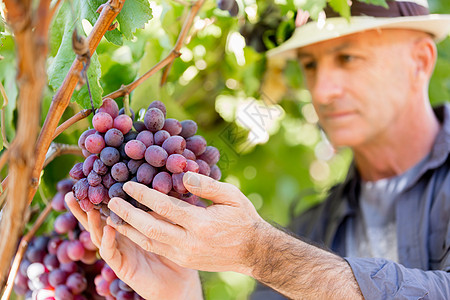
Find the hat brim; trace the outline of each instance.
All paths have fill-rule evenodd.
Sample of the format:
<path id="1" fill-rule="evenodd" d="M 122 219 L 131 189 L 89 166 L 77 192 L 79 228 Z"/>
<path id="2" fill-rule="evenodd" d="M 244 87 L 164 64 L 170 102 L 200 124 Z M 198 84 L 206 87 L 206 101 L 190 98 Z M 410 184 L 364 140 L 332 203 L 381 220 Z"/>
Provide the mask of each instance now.
<path id="1" fill-rule="evenodd" d="M 297 28 L 291 38 L 278 47 L 270 50 L 266 53 L 267 57 L 272 58 L 278 57 L 287 59 L 290 58 L 295 58 L 295 49 L 310 45 L 316 43 L 367 30 L 382 28 L 390 28 L 418 30 L 432 34 L 437 42 L 446 38 L 450 30 L 450 15 L 432 14 L 431 15 L 388 18 L 384 18 L 364 16 L 351 17 L 350 21 L 340 17 L 336 18 L 328 18 L 323 22 L 310 22 Z"/>

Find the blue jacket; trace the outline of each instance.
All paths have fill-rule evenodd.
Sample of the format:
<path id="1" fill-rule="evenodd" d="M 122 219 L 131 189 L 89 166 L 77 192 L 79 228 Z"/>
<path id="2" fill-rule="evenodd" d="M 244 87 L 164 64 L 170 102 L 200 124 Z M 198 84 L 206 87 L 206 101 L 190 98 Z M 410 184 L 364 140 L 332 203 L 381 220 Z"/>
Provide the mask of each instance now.
<path id="1" fill-rule="evenodd" d="M 356 168 L 352 165 L 345 181 L 331 190 L 329 196 L 324 202 L 308 211 L 293 222 L 291 229 L 296 233 L 328 248 L 346 259 L 350 265 L 365 299 L 450 299 L 450 104 L 434 109 L 442 127 L 436 139 L 427 164 L 417 173 L 416 177 L 396 199 L 396 215 L 399 263 L 380 258 L 345 258 L 346 249 L 346 222 L 355 217 L 355 212 L 358 207 L 358 200 L 360 181 Z M 282 296 L 260 285 L 253 295 L 251 299 L 284 299 Z"/>

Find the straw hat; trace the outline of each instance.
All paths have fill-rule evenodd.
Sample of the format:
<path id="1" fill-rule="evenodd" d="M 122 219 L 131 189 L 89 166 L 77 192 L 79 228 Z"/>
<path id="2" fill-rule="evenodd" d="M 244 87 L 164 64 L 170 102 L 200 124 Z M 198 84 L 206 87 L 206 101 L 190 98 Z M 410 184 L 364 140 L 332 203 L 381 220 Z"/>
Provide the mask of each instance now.
<path id="1" fill-rule="evenodd" d="M 355 33 L 372 29 L 385 28 L 410 29 L 422 31 L 432 34 L 437 42 L 445 39 L 450 31 L 450 15 L 434 14 L 429 14 L 428 5 L 427 0 L 399 0 L 391 1 L 387 0 L 389 8 L 353 1 L 351 8 L 351 17 L 349 21 L 341 17 L 328 7 L 325 10 L 326 18 L 319 19 L 318 21 L 312 21 L 297 27 L 292 37 L 278 47 L 267 52 L 268 58 L 278 57 L 282 57 L 286 58 L 295 56 L 295 49 L 319 42 Z"/>

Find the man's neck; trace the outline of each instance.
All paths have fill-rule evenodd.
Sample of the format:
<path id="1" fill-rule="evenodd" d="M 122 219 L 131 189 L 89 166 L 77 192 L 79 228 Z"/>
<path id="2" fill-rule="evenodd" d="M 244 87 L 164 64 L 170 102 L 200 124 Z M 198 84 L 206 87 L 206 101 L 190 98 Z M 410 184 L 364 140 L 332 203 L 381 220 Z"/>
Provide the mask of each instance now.
<path id="1" fill-rule="evenodd" d="M 362 146 L 353 148 L 357 168 L 360 173 L 363 180 L 368 181 L 373 181 L 385 178 L 396 176 L 403 173 L 418 163 L 430 152 L 440 128 L 440 125 L 431 108 L 427 105 L 420 114 L 414 114 L 417 116 L 413 121 L 405 122 L 399 119 L 398 124 L 408 124 L 408 129 L 403 126 L 393 126 L 384 134 L 373 141 Z"/>

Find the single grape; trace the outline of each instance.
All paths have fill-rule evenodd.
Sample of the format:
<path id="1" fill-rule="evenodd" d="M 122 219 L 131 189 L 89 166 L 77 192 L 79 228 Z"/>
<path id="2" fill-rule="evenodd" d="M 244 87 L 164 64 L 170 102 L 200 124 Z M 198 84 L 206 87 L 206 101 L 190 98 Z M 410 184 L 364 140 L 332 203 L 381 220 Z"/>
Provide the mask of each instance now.
<path id="1" fill-rule="evenodd" d="M 59 192 L 64 195 L 72 190 L 72 188 L 75 183 L 75 181 L 71 179 L 63 179 L 58 182 L 56 187 L 58 192 Z"/>
<path id="2" fill-rule="evenodd" d="M 105 138 L 104 138 L 106 145 L 114 147 L 118 147 L 122 144 L 124 140 L 124 136 L 122 132 L 119 129 L 115 128 L 110 128 L 105 134 Z"/>
<path id="3" fill-rule="evenodd" d="M 117 293 L 120 291 L 120 287 L 119 285 L 120 279 L 116 279 L 112 281 L 109 286 L 109 289 L 112 296 L 116 297 Z"/>
<path id="4" fill-rule="evenodd" d="M 117 294 L 116 300 L 133 300 L 134 298 L 134 292 L 130 291 L 128 291 L 120 290 Z"/>
<path id="5" fill-rule="evenodd" d="M 63 211 L 67 208 L 65 208 L 64 194 L 57 192 L 54 196 L 51 203 L 52 207 L 55 211 Z"/>
<path id="6" fill-rule="evenodd" d="M 137 181 L 143 184 L 148 185 L 150 184 L 154 177 L 157 172 L 157 171 L 154 167 L 149 164 L 145 163 L 144 163 L 138 168 L 136 176 L 137 177 Z"/>
<path id="7" fill-rule="evenodd" d="M 93 153 L 91 153 L 85 149 L 82 149 L 82 153 L 83 157 L 87 158 L 87 157 L 91 155 Z"/>
<path id="8" fill-rule="evenodd" d="M 170 137 L 170 133 L 165 130 L 160 130 L 154 133 L 154 144 L 157 145 L 161 146 L 166 139 Z"/>
<path id="9" fill-rule="evenodd" d="M 185 138 L 185 139 L 195 135 L 196 131 L 197 133 L 197 127 L 198 129 L 196 122 L 192 120 L 184 120 L 179 123 L 182 125 L 182 129 L 179 135 Z"/>
<path id="10" fill-rule="evenodd" d="M 217 165 L 213 165 L 212 167 L 211 165 L 210 172 L 209 176 L 214 179 L 216 180 L 220 180 L 222 175 L 221 172 L 220 168 Z"/>
<path id="11" fill-rule="evenodd" d="M 95 186 L 90 186 L 88 192 L 88 197 L 91 202 L 96 205 L 97 204 L 101 203 L 106 196 L 107 198 L 107 191 L 103 185 L 99 185 Z"/>
<path id="12" fill-rule="evenodd" d="M 64 271 L 69 275 L 73 273 L 78 271 L 79 269 L 77 263 L 73 261 L 71 261 L 67 263 L 63 263 L 60 265 L 60 269 Z"/>
<path id="13" fill-rule="evenodd" d="M 235 1 L 234 0 L 232 8 L 228 10 L 230 14 L 230 16 L 235 17 L 238 15 L 239 11 L 239 6 L 237 2 Z"/>
<path id="14" fill-rule="evenodd" d="M 215 147 L 211 146 L 207 146 L 205 150 L 202 154 L 197 157 L 202 160 L 203 160 L 211 166 L 215 164 L 219 161 L 220 157 L 220 153 L 218 149 Z"/>
<path id="15" fill-rule="evenodd" d="M 83 164 L 83 172 L 86 177 L 87 177 L 92 170 L 93 170 L 93 166 L 96 159 L 97 161 L 98 157 L 94 154 L 93 154 L 86 158 Z"/>
<path id="16" fill-rule="evenodd" d="M 124 222 L 119 216 L 112 211 L 110 211 L 110 216 L 109 216 L 112 222 L 117 225 L 122 225 Z"/>
<path id="17" fill-rule="evenodd" d="M 197 158 L 196 162 L 199 166 L 199 173 L 204 175 L 209 176 L 211 171 L 210 167 L 205 161 L 198 159 Z"/>
<path id="18" fill-rule="evenodd" d="M 197 173 L 199 172 L 199 165 L 193 160 L 188 159 L 186 163 L 186 166 L 184 170 L 182 171 L 187 172 L 189 171 Z"/>
<path id="19" fill-rule="evenodd" d="M 60 264 L 55 254 L 52 254 L 48 253 L 44 258 L 43 262 L 45 267 L 50 271 L 54 270 L 59 268 Z"/>
<path id="20" fill-rule="evenodd" d="M 142 160 L 135 160 L 131 159 L 127 164 L 128 169 L 131 174 L 136 174 L 137 171 L 140 165 L 141 165 L 146 161 Z"/>
<path id="21" fill-rule="evenodd" d="M 152 188 L 159 191 L 160 192 L 166 194 L 168 194 L 172 188 L 172 179 L 170 174 L 166 172 L 160 172 L 154 176 L 152 184 Z"/>
<path id="22" fill-rule="evenodd" d="M 180 154 L 170 154 L 172 155 L 168 156 L 166 163 L 166 166 L 167 170 L 173 173 L 181 173 L 186 167 L 187 161 L 185 157 Z"/>
<path id="23" fill-rule="evenodd" d="M 183 152 L 186 148 L 187 142 L 183 137 L 179 136 L 171 136 L 163 142 L 162 146 L 166 151 L 169 155 L 174 154 L 182 154 Z"/>
<path id="24" fill-rule="evenodd" d="M 140 121 L 137 121 L 133 123 L 133 126 L 137 132 L 141 132 L 145 130 L 146 130 L 145 124 L 144 123 Z"/>
<path id="25" fill-rule="evenodd" d="M 172 118 L 169 118 L 165 120 L 164 125 L 162 129 L 167 131 L 171 135 L 178 135 L 182 131 L 182 127 L 181 123 L 177 120 Z"/>
<path id="26" fill-rule="evenodd" d="M 217 5 L 219 9 L 224 10 L 230 10 L 232 7 L 235 0 L 217 0 Z"/>
<path id="27" fill-rule="evenodd" d="M 73 294 L 80 294 L 85 290 L 86 290 L 88 284 L 86 279 L 82 274 L 78 273 L 73 273 L 67 278 L 66 283 L 67 286 Z"/>
<path id="28" fill-rule="evenodd" d="M 87 137 L 95 133 L 97 131 L 94 129 L 89 129 L 85 131 L 80 135 L 78 142 L 78 146 L 83 149 L 87 149 L 85 147 L 85 141 Z"/>
<path id="29" fill-rule="evenodd" d="M 85 199 L 88 195 L 89 184 L 87 178 L 82 178 L 84 179 L 80 179 L 73 187 L 73 193 L 76 199 L 79 200 Z"/>
<path id="30" fill-rule="evenodd" d="M 135 140 L 137 138 L 138 132 L 132 130 L 130 131 L 125 135 L 124 136 L 124 143 L 126 143 L 132 140 Z"/>
<path id="31" fill-rule="evenodd" d="M 111 174 L 114 179 L 119 182 L 123 182 L 127 180 L 129 177 L 129 173 L 128 168 L 125 163 L 121 162 L 117 162 L 111 169 Z"/>
<path id="32" fill-rule="evenodd" d="M 51 238 L 47 245 L 47 251 L 51 254 L 56 254 L 56 251 L 58 247 L 62 242 L 62 241 L 61 237 L 57 236 Z"/>
<path id="33" fill-rule="evenodd" d="M 136 140 L 140 141 L 147 147 L 148 147 L 154 144 L 154 142 L 153 133 L 147 130 L 143 130 L 137 135 Z"/>
<path id="34" fill-rule="evenodd" d="M 104 133 L 113 127 L 113 119 L 111 115 L 105 112 L 100 112 L 95 114 L 92 120 L 93 127 L 99 132 Z M 87 150 L 89 150 L 88 147 Z"/>
<path id="35" fill-rule="evenodd" d="M 105 264 L 101 271 L 101 274 L 104 279 L 109 282 L 111 282 L 116 279 L 118 278 L 112 269 L 106 264 Z"/>
<path id="36" fill-rule="evenodd" d="M 182 154 L 182 155 L 187 158 L 185 159 L 193 160 L 195 161 L 197 159 L 195 155 L 191 150 L 187 149 L 185 149 Z"/>
<path id="37" fill-rule="evenodd" d="M 180 172 L 182 173 L 172 174 L 172 178 L 173 188 L 175 191 L 181 194 L 184 194 L 188 192 L 183 183 L 183 177 L 185 173 L 184 172 Z"/>
<path id="38" fill-rule="evenodd" d="M 81 259 L 84 255 L 85 249 L 82 243 L 78 240 L 72 240 L 74 241 L 70 241 L 69 245 L 67 247 L 67 254 L 70 259 L 74 261 L 77 261 Z"/>
<path id="39" fill-rule="evenodd" d="M 201 136 L 200 135 L 196 135 L 186 139 L 186 148 L 192 151 L 197 157 L 203 153 L 205 152 L 207 143 L 205 139 Z"/>
<path id="40" fill-rule="evenodd" d="M 36 247 L 31 247 L 27 250 L 26 255 L 27 260 L 31 262 L 32 263 L 43 262 L 44 256 L 45 258 L 46 253 L 45 249 L 40 249 Z"/>
<path id="41" fill-rule="evenodd" d="M 101 176 L 105 175 L 108 171 L 108 167 L 99 159 L 98 159 L 94 161 L 93 167 L 93 171 L 99 175 Z"/>
<path id="42" fill-rule="evenodd" d="M 111 147 L 105 147 L 100 153 L 100 158 L 103 163 L 107 166 L 112 166 L 120 160 L 120 155 L 119 151 L 115 148 Z"/>
<path id="43" fill-rule="evenodd" d="M 74 179 L 77 180 L 79 180 L 85 177 L 84 173 L 83 172 L 83 163 L 79 162 L 81 163 L 76 163 L 72 168 L 69 173 L 69 176 Z"/>
<path id="44" fill-rule="evenodd" d="M 89 174 L 87 178 L 88 182 L 90 186 L 95 186 L 99 185 L 102 181 L 102 177 L 99 175 L 93 170 L 89 173 Z"/>
<path id="45" fill-rule="evenodd" d="M 160 100 L 156 100 L 154 101 L 149 105 L 147 110 L 152 108 L 156 108 L 160 109 L 164 116 L 165 118 L 166 116 L 166 108 L 163 102 L 159 101 Z"/>
<path id="46" fill-rule="evenodd" d="M 49 282 L 51 286 L 55 287 L 61 284 L 65 283 L 66 280 L 68 276 L 67 272 L 64 271 L 60 269 L 55 269 L 49 273 Z"/>
<path id="47" fill-rule="evenodd" d="M 145 152 L 147 147 L 144 143 L 138 140 L 132 140 L 128 142 L 127 142 L 125 146 L 125 151 L 128 156 L 132 159 L 139 160 L 144 158 Z"/>
<path id="48" fill-rule="evenodd" d="M 120 158 L 124 160 L 129 160 L 129 158 L 125 151 L 125 145 L 127 144 L 122 144 L 118 149 L 118 150 L 120 154 Z"/>
<path id="49" fill-rule="evenodd" d="M 102 103 L 101 107 L 99 108 L 97 112 L 104 112 L 109 114 L 113 119 L 117 117 L 119 113 L 119 109 L 117 104 L 113 99 L 109 98 L 105 98 Z"/>
<path id="50" fill-rule="evenodd" d="M 80 233 L 79 238 L 80 241 L 83 245 L 85 249 L 93 251 L 97 250 L 97 248 L 93 243 L 91 239 L 90 234 L 88 231 L 84 230 Z"/>
<path id="51" fill-rule="evenodd" d="M 71 260 L 67 253 L 67 249 L 70 242 L 68 240 L 64 240 L 58 248 L 56 253 L 57 257 L 61 264 L 62 263 L 66 263 L 71 262 Z M 56 286 L 54 285 L 52 284 L 52 286 Z"/>
<path id="52" fill-rule="evenodd" d="M 105 174 L 102 178 L 102 183 L 105 187 L 105 188 L 109 189 L 112 185 L 116 183 L 116 182 L 112 177 L 110 173 Z"/>
<path id="53" fill-rule="evenodd" d="M 147 129 L 151 131 L 151 132 L 155 132 L 162 129 L 164 125 L 164 115 L 160 109 L 156 108 L 151 108 L 149 109 L 148 109 L 144 116 L 144 123 Z"/>
<path id="54" fill-rule="evenodd" d="M 123 114 L 118 116 L 114 119 L 113 126 L 113 127 L 120 130 L 124 135 L 128 133 L 132 128 L 133 123 L 131 117 Z"/>
<path id="55" fill-rule="evenodd" d="M 127 199 L 127 195 L 123 189 L 123 183 L 118 182 L 114 184 L 109 188 L 108 194 L 110 198 L 119 197 L 123 199 Z"/>
<path id="56" fill-rule="evenodd" d="M 74 230 L 77 225 L 77 220 L 70 212 L 66 212 L 66 213 L 60 215 L 55 219 L 54 224 L 54 228 L 56 232 L 60 234 L 64 234 L 72 230 Z"/>
<path id="57" fill-rule="evenodd" d="M 81 260 L 81 262 L 85 264 L 90 265 L 94 264 L 97 260 L 97 252 L 95 251 L 86 250 L 85 253 L 84 257 Z"/>
<path id="58" fill-rule="evenodd" d="M 129 292 L 133 291 L 126 283 L 121 280 L 119 283 L 119 286 L 121 290 L 125 291 L 129 291 Z"/>
<path id="59" fill-rule="evenodd" d="M 70 289 L 65 285 L 62 284 L 55 287 L 55 297 L 54 295 L 55 300 L 73 300 L 73 295 Z"/>
<path id="60" fill-rule="evenodd" d="M 145 160 L 151 165 L 155 167 L 161 167 L 165 165 L 168 155 L 168 153 L 162 147 L 155 145 L 151 145 L 153 146 L 148 147 L 145 153 Z"/>

